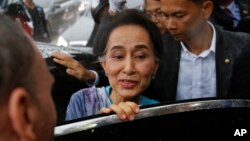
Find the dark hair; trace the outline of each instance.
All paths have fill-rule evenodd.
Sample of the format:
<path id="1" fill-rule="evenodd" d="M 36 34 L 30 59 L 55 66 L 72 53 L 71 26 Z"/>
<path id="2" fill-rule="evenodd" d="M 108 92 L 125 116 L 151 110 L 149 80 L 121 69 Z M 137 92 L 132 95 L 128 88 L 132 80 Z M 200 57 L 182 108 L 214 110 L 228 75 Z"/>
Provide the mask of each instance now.
<path id="1" fill-rule="evenodd" d="M 32 19 L 30 19 L 25 11 L 25 8 L 23 4 L 22 5 L 22 1 L 18 2 L 9 4 L 5 14 L 6 14 L 11 17 L 15 19 L 17 17 L 19 17 L 25 20 L 25 21 L 29 21 Z"/>
<path id="2" fill-rule="evenodd" d="M 113 30 L 118 27 L 125 25 L 136 25 L 141 27 L 145 29 L 147 32 L 150 38 L 153 45 L 153 47 L 154 53 L 157 58 L 161 58 L 161 53 L 163 52 L 162 39 L 160 32 L 157 26 L 151 21 L 141 12 L 134 9 L 130 9 L 118 13 L 112 20 L 111 22 L 106 24 L 106 25 L 99 28 L 97 32 L 96 39 L 95 37 L 93 48 L 94 46 L 94 53 L 97 57 L 101 57 L 105 55 L 105 49 L 110 35 Z M 132 33 L 134 31 L 131 31 L 131 35 Z"/>
<path id="3" fill-rule="evenodd" d="M 97 1 L 97 5 L 93 6 L 91 6 L 91 14 L 95 22 L 96 23 L 100 23 L 101 18 L 103 14 L 103 13 L 108 12 L 109 5 L 109 1 L 107 0 L 97 0 L 96 3 Z"/>
<path id="4" fill-rule="evenodd" d="M 8 98 L 10 93 L 13 89 L 17 87 L 21 87 L 25 88 L 28 92 L 33 92 L 34 86 L 35 86 L 33 78 L 33 62 L 35 58 L 34 55 L 34 49 L 32 44 L 30 40 L 21 28 L 21 26 L 14 22 L 14 20 L 4 16 L 5 15 L 0 15 L 0 71 L 0 103 L 5 102 L 7 97 Z"/>

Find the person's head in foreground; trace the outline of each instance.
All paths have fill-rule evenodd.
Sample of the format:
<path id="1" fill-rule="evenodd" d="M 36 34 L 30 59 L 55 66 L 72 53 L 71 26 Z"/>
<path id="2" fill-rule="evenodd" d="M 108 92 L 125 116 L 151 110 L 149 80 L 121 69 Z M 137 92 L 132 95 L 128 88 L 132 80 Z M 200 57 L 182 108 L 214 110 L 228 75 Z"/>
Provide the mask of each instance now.
<path id="1" fill-rule="evenodd" d="M 53 79 L 42 57 L 36 48 L 34 43 L 14 21 L 4 16 L 0 15 L 0 65 L 0 113 L 1 117 L 0 122 L 0 140 L 3 141 L 52 141 L 54 136 L 54 128 L 56 120 L 56 114 L 54 105 L 51 96 L 51 88 L 53 81 Z"/>
<path id="2" fill-rule="evenodd" d="M 107 27 L 103 28 L 98 31 L 96 40 L 94 43 L 94 52 L 97 56 L 107 76 L 112 89 L 110 95 L 110 97 L 114 103 L 118 104 L 120 102 L 128 101 L 132 101 L 139 104 L 139 98 L 141 93 L 149 86 L 151 79 L 154 79 L 157 70 L 159 65 L 159 61 L 160 55 L 162 51 L 162 45 L 161 36 L 159 30 L 156 25 L 152 22 L 140 12 L 135 10 L 126 10 L 116 15 L 113 21 Z"/>

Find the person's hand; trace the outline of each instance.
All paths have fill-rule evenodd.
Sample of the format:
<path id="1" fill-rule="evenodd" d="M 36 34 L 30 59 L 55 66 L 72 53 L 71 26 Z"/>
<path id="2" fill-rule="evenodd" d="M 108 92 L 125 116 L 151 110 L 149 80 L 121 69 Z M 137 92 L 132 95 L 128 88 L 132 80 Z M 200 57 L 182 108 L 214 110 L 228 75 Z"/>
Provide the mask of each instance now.
<path id="1" fill-rule="evenodd" d="M 117 105 L 118 104 L 113 104 L 108 107 L 110 108 L 104 108 L 106 107 L 101 108 L 100 113 L 103 113 L 108 114 L 112 112 L 115 112 L 120 119 L 125 121 L 129 120 L 130 121 L 134 119 L 135 114 L 137 114 L 138 113 L 140 109 L 139 110 L 139 105 L 133 102 L 128 102 L 129 101 L 125 102 L 121 102 Z"/>
<path id="2" fill-rule="evenodd" d="M 66 67 L 67 67 L 66 71 L 69 75 L 73 76 L 82 81 L 94 80 L 95 78 L 95 74 L 91 71 L 87 69 L 79 62 L 67 54 L 66 54 L 59 52 L 54 52 L 52 53 L 53 61 Z"/>

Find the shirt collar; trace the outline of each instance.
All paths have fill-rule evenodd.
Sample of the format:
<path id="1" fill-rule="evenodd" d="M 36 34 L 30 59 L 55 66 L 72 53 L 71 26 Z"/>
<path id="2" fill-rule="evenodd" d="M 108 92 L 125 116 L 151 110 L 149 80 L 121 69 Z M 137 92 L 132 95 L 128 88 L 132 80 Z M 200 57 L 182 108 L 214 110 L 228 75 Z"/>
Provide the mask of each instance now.
<path id="1" fill-rule="evenodd" d="M 211 45 L 210 46 L 210 50 L 215 53 L 216 43 L 216 35 L 217 37 L 216 32 L 214 25 L 210 22 L 208 20 L 208 24 L 211 26 L 213 34 L 212 37 Z"/>
<path id="2" fill-rule="evenodd" d="M 234 13 L 235 8 L 237 8 L 237 3 L 236 5 L 235 0 L 233 0 L 227 7 L 223 6 L 219 6 L 222 8 L 220 9 L 225 9 L 226 8 L 230 10 L 232 14 L 233 13 Z"/>
<path id="3" fill-rule="evenodd" d="M 206 51 L 211 52 L 215 53 L 216 43 L 216 33 L 214 25 L 210 22 L 208 20 L 208 23 L 212 29 L 212 38 L 210 46 L 208 50 L 205 51 L 208 52 Z M 181 43 L 182 48 L 184 52 L 189 52 L 190 53 L 183 42 L 181 40 L 180 44 Z M 202 55 L 200 56 L 204 56 L 202 54 L 204 53 L 202 53 L 198 56 Z"/>

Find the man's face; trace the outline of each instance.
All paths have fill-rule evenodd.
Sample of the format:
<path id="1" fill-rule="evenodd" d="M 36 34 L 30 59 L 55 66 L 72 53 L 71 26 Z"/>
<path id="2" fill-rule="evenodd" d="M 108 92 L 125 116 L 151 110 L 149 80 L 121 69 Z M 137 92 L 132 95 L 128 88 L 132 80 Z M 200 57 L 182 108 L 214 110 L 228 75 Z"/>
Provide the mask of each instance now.
<path id="1" fill-rule="evenodd" d="M 157 18 L 157 13 L 160 11 L 161 7 L 161 2 L 158 0 L 146 0 L 145 6 L 146 14 L 151 20 L 152 21 L 155 23 L 160 30 L 161 34 L 164 34 L 166 32 L 166 28 L 164 24 L 164 22 L 162 22 L 159 18 L 158 16 Z"/>
<path id="2" fill-rule="evenodd" d="M 36 129 L 38 140 L 45 141 L 52 141 L 54 137 L 54 128 L 56 120 L 56 113 L 54 104 L 51 95 L 51 91 L 52 85 L 54 80 L 49 71 L 46 64 L 38 51 L 36 51 L 36 55 L 35 68 L 34 66 L 35 71 L 37 88 L 37 93 L 35 94 L 37 101 L 37 109 L 38 107 L 37 120 Z"/>
<path id="3" fill-rule="evenodd" d="M 187 41 L 192 39 L 196 34 L 202 30 L 203 30 L 204 25 L 207 21 L 207 15 L 203 13 L 206 11 L 203 8 L 203 6 L 195 3 L 190 0 L 161 0 L 162 4 L 161 10 L 162 12 L 161 17 L 164 22 L 166 27 L 168 31 L 176 40 L 183 41 Z"/>

